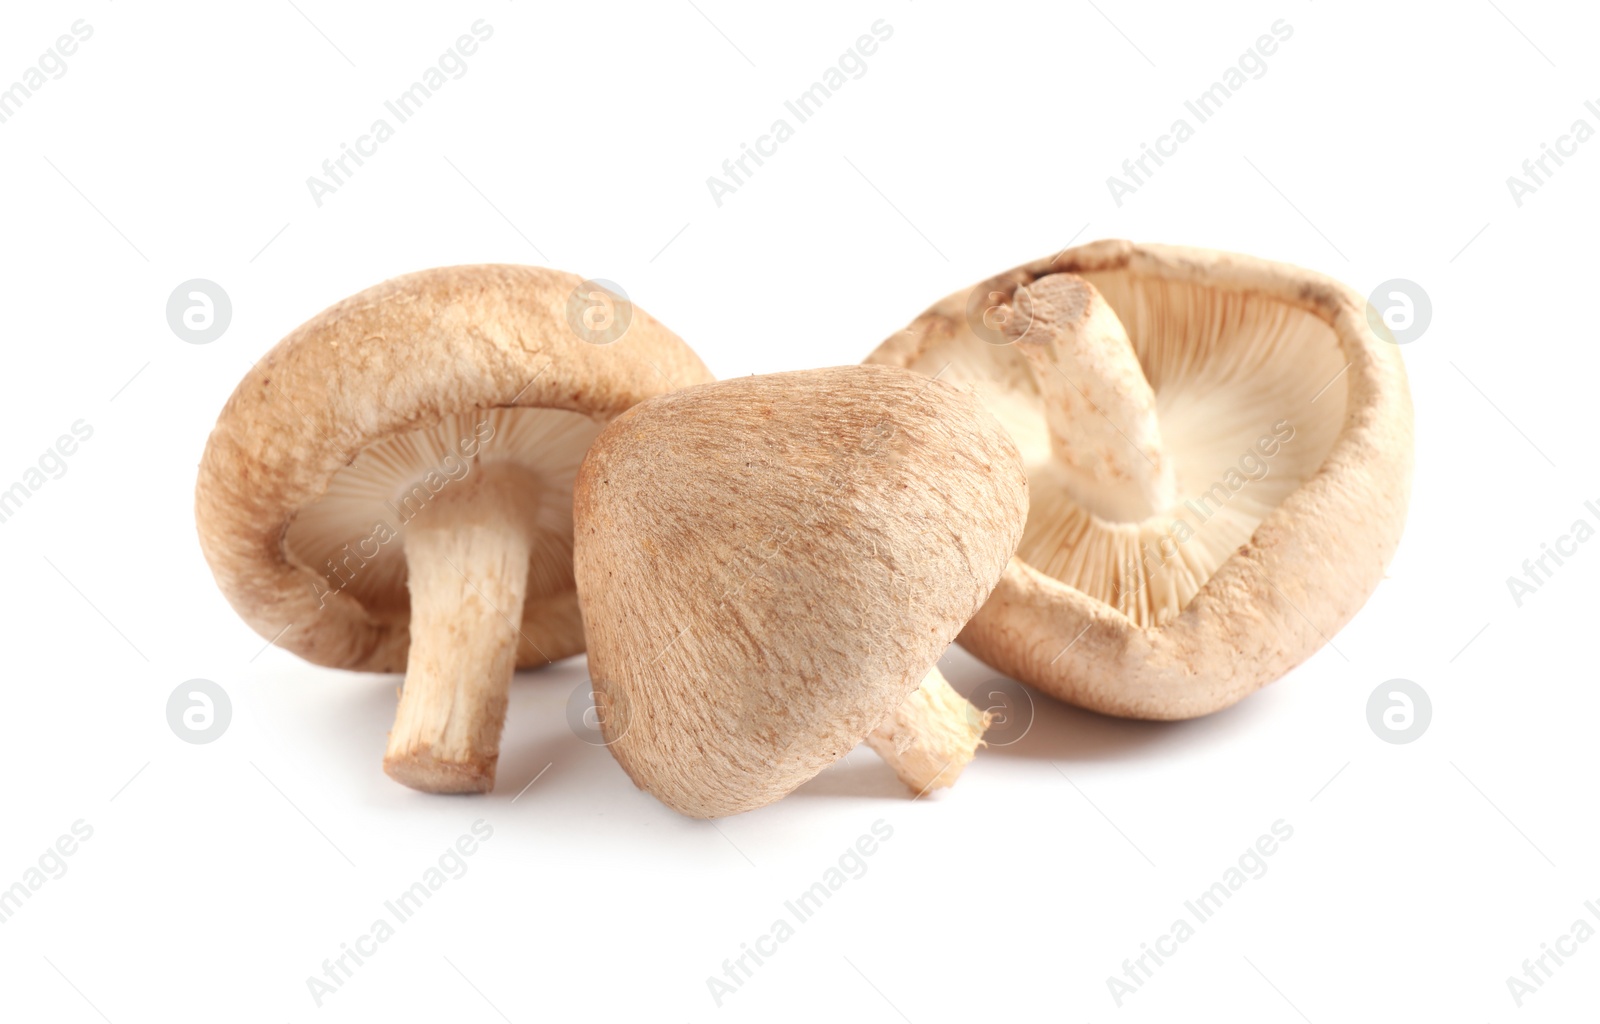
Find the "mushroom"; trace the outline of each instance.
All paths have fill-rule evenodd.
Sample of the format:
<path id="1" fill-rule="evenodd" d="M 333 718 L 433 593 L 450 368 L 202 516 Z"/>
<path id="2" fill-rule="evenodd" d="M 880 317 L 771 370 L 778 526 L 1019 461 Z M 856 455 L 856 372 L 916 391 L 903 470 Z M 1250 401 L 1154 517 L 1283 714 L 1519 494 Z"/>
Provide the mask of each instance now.
<path id="1" fill-rule="evenodd" d="M 1027 484 L 1015 444 L 972 394 L 901 370 L 859 366 L 772 374 L 704 385 L 650 400 L 616 419 L 594 442 L 580 469 L 574 491 L 575 565 L 596 707 L 609 748 L 636 784 L 686 816 L 717 817 L 760 807 L 789 793 L 864 740 L 918 793 L 952 784 L 974 754 L 989 718 L 952 690 L 934 664 L 998 580 L 1020 537 L 1026 516 Z"/>
<path id="2" fill-rule="evenodd" d="M 517 665 L 540 666 L 584 651 L 572 567 L 571 485 L 585 450 L 607 421 L 646 397 L 713 378 L 682 340 L 626 301 L 570 274 L 532 267 L 484 265 L 433 269 L 393 279 L 336 304 L 296 329 L 258 362 L 225 405 L 201 459 L 195 513 L 202 548 L 223 593 L 243 619 L 263 637 L 319 665 L 376 672 L 407 672 L 383 768 L 407 786 L 430 792 L 485 792 L 492 788 L 511 675 Z"/>
<path id="3" fill-rule="evenodd" d="M 1403 532 L 1412 463 L 1412 406 L 1398 348 L 1372 332 L 1361 296 L 1325 276 L 1282 264 L 1207 250 L 1103 241 L 1017 268 L 940 302 L 873 351 L 867 362 L 903 367 L 976 388 L 1022 450 L 1034 498 L 1017 557 L 958 641 L 988 665 L 1074 704 L 1114 716 L 1185 719 L 1228 707 L 1309 657 L 1351 618 L 1379 582 Z"/>

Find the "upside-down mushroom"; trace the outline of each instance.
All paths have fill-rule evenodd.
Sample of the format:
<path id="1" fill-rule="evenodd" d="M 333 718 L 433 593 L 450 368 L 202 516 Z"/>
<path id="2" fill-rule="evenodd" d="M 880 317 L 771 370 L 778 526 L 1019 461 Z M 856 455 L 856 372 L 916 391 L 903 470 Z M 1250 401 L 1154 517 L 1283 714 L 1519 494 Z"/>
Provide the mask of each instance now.
<path id="1" fill-rule="evenodd" d="M 975 388 L 1017 441 L 1029 473 L 1032 503 L 1023 543 L 992 596 L 958 640 L 989 665 L 1072 703 L 1108 714 L 1151 719 L 1184 719 L 1225 708 L 1307 659 L 1351 618 L 1381 579 L 1404 525 L 1412 464 L 1412 407 L 1398 347 L 1372 332 L 1361 296 L 1325 276 L 1283 264 L 1206 250 L 1105 241 L 1079 247 L 1010 271 L 943 300 L 873 351 L 867 362 L 903 367 Z"/>
<path id="2" fill-rule="evenodd" d="M 242 618 L 263 637 L 319 665 L 406 675 L 383 767 L 407 786 L 430 792 L 483 792 L 492 789 L 511 673 L 584 651 L 572 569 L 571 483 L 588 445 L 609 420 L 644 398 L 712 378 L 683 341 L 638 309 L 620 338 L 590 336 L 568 313 L 582 282 L 573 275 L 540 268 L 489 265 L 440 268 L 399 277 L 336 304 L 300 326 L 260 360 L 227 402 L 205 449 L 196 490 L 196 517 L 202 547 L 222 591 Z"/>
<path id="3" fill-rule="evenodd" d="M 972 395 L 937 381 L 885 367 L 846 367 L 743 378 L 691 388 L 643 403 L 618 418 L 596 439 L 580 469 L 574 493 L 575 563 L 596 706 L 609 748 L 636 784 L 686 816 L 715 817 L 760 807 L 787 794 L 864 740 L 918 793 L 953 783 L 978 746 L 988 717 L 953 691 L 934 666 L 950 641 L 986 598 L 1014 550 L 1026 516 L 1027 485 L 1013 441 Z"/>

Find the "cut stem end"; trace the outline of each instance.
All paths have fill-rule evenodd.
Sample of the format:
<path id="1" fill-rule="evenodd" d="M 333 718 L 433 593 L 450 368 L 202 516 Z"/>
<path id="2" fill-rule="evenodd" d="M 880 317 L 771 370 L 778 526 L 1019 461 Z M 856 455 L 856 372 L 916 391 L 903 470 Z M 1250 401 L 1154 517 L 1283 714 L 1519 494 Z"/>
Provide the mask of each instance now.
<path id="1" fill-rule="evenodd" d="M 888 719 L 866 737 L 866 742 L 894 771 L 898 778 L 919 796 L 930 790 L 952 786 L 974 755 L 992 718 L 988 712 L 979 710 L 953 690 L 936 667 L 928 672 L 921 684 Z"/>

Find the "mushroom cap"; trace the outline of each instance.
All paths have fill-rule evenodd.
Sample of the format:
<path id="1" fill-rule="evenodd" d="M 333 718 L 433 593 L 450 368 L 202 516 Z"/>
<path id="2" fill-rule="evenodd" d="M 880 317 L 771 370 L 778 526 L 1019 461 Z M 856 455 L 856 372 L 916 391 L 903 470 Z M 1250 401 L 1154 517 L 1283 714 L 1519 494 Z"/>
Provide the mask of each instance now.
<path id="1" fill-rule="evenodd" d="M 403 671 L 409 647 L 409 606 L 398 517 L 383 512 L 384 501 L 426 500 L 433 478 L 447 483 L 479 460 L 506 458 L 539 463 L 544 487 L 535 515 L 544 543 L 532 561 L 517 663 L 534 666 L 582 652 L 583 640 L 570 568 L 570 482 L 587 442 L 608 421 L 643 398 L 713 379 L 698 357 L 675 335 L 638 308 L 616 343 L 593 344 L 569 324 L 569 305 L 585 281 L 567 272 L 511 265 L 475 265 L 432 269 L 397 277 L 339 302 L 300 326 L 261 358 L 228 400 L 206 445 L 196 486 L 196 517 L 201 546 L 221 590 L 241 617 L 260 635 L 318 665 L 372 671 Z"/>
<path id="2" fill-rule="evenodd" d="M 892 368 L 861 366 L 779 373 L 698 386 L 645 402 L 616 419 L 593 444 L 580 469 L 574 492 L 575 562 L 596 704 L 609 748 L 636 784 L 687 816 L 714 817 L 760 807 L 785 795 L 853 748 L 910 696 L 1001 576 L 1026 519 L 1027 486 L 1016 445 L 974 396 L 949 385 Z"/>
<path id="3" fill-rule="evenodd" d="M 1370 327 L 1363 297 L 1317 272 L 1241 255 L 1113 240 L 1084 245 L 1010 271 L 939 302 L 873 352 L 867 362 L 904 367 L 974 387 L 1016 438 L 1027 463 L 1033 497 L 1027 534 L 990 599 L 963 631 L 958 642 L 991 666 L 1073 704 L 1112 715 L 1156 719 L 1187 719 L 1229 706 L 1307 659 L 1356 613 L 1382 577 L 1404 527 L 1412 466 L 1412 405 L 1398 347 Z M 1163 434 L 1177 466 L 1179 504 L 1142 523 L 1109 523 L 1073 507 L 1058 486 L 1040 392 L 1022 354 L 985 317 L 1038 278 L 1073 273 L 1093 284 L 1121 320 L 1155 396 Z M 1262 446 L 1263 438 L 1286 420 L 1291 442 Z"/>

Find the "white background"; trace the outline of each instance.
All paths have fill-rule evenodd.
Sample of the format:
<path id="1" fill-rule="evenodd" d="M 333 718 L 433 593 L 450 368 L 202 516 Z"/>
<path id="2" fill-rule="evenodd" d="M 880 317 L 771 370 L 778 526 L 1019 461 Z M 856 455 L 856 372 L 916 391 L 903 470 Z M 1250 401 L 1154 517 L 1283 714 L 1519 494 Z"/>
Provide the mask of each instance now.
<path id="1" fill-rule="evenodd" d="M 11 485 L 79 418 L 95 433 L 0 531 L 6 661 L 0 887 L 11 885 L 79 818 L 94 834 L 0 931 L 0 1016 L 8 1020 L 911 1020 L 1573 1020 L 1600 997 L 1600 939 L 1588 942 L 1517 1009 L 1505 982 L 1599 902 L 1593 639 L 1600 543 L 1587 544 L 1519 608 L 1505 582 L 1600 499 L 1594 452 L 1596 139 L 1516 205 L 1505 181 L 1600 99 L 1592 55 L 1597 12 L 1552 2 L 1139 4 L 814 3 L 770 12 L 721 0 L 612 4 L 130 4 L 8 5 L 0 38 L 0 85 L 11 82 L 80 17 L 95 34 L 0 130 L 5 325 L 0 487 Z M 582 660 L 516 678 L 495 794 L 431 798 L 389 782 L 379 767 L 398 679 L 321 670 L 264 643 L 235 617 L 212 583 L 192 530 L 194 469 L 217 410 L 254 359 L 319 308 L 392 275 L 434 265 L 492 261 L 547 264 L 612 281 L 692 344 L 719 377 L 854 362 L 933 301 L 1002 269 L 1102 236 L 1233 249 L 1320 269 L 1365 292 L 1391 277 L 1417 281 L 1433 301 L 1430 329 L 1404 350 L 1416 404 L 1417 470 L 1408 531 L 1388 578 L 1333 647 L 1235 708 L 1200 721 L 1166 725 L 1108 720 L 1040 698 L 1021 741 L 983 751 L 954 790 L 913 802 L 865 748 L 778 805 L 713 824 L 679 818 L 633 787 L 607 754 L 568 728 L 568 699 L 587 682 Z M 454 79 L 319 209 L 305 183 L 481 17 L 495 32 Z M 1280 18 L 1294 36 L 1146 185 L 1117 205 L 1105 183 Z M 495 829 L 468 866 L 318 1009 L 306 985 L 480 817 Z M 895 31 L 848 84 L 719 209 L 705 183 L 882 17 Z M 1279 818 L 1294 838 L 1119 1009 L 1106 985 Z M 880 818 L 894 836 L 719 1009 L 706 986 Z M 199 276 L 222 284 L 235 309 L 223 338 L 199 347 L 175 338 L 163 309 L 176 284 Z M 180 742 L 165 721 L 168 694 L 195 676 L 217 681 L 232 698 L 232 727 L 208 746 Z M 1386 744 L 1366 724 L 1368 694 L 1400 676 L 1432 695 L 1433 725 L 1416 743 Z M 994 674 L 955 651 L 945 670 L 967 692 Z"/>

